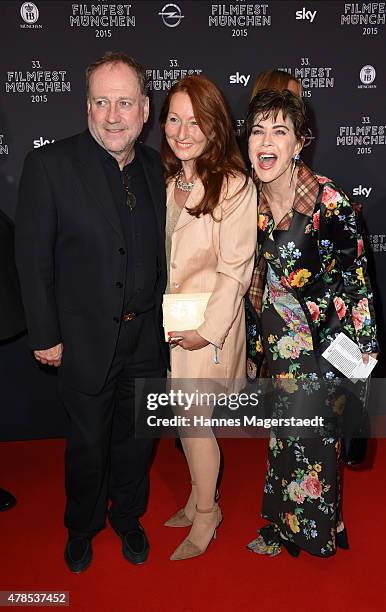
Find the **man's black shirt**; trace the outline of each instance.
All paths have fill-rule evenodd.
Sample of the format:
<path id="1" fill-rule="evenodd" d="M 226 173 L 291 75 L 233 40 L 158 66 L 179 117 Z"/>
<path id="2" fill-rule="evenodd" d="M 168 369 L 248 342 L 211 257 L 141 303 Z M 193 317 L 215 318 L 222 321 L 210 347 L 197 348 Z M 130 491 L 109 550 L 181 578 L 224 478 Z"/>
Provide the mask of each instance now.
<path id="1" fill-rule="evenodd" d="M 96 142 L 90 134 L 97 148 L 102 161 L 106 176 L 117 210 L 121 223 L 126 243 L 127 261 L 123 312 L 144 312 L 154 307 L 155 291 L 158 271 L 157 260 L 157 241 L 156 218 L 151 197 L 142 165 L 137 155 L 135 155 L 133 161 L 125 166 L 122 172 L 115 158 Z M 135 206 L 131 209 L 128 205 L 125 183 L 135 199 Z M 116 279 L 117 287 L 121 281 L 123 285 L 123 279 Z"/>

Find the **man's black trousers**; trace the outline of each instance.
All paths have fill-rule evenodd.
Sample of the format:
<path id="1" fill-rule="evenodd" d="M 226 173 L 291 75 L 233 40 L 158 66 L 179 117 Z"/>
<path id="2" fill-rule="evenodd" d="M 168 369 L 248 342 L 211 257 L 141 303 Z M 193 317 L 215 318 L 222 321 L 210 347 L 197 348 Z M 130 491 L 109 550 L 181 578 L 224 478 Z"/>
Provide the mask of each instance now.
<path id="1" fill-rule="evenodd" d="M 122 322 L 115 354 L 106 383 L 99 395 L 86 395 L 75 390 L 66 385 L 60 384 L 60 393 L 70 420 L 65 459 L 65 479 L 67 499 L 65 522 L 71 538 L 82 534 L 91 537 L 105 527 L 108 503 L 110 499 L 109 519 L 114 529 L 122 533 L 137 526 L 139 517 L 145 512 L 149 488 L 148 469 L 153 443 L 151 439 L 134 439 L 135 413 L 135 378 L 164 378 L 165 366 L 162 359 L 159 339 L 155 328 L 154 311 L 139 315 L 131 321 Z"/>

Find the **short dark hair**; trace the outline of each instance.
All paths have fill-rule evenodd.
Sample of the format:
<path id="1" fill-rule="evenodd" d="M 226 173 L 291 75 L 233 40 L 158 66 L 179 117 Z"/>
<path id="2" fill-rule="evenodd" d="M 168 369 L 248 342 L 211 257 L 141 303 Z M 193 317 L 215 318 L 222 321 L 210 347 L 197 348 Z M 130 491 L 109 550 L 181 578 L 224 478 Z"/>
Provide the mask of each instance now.
<path id="1" fill-rule="evenodd" d="M 284 119 L 288 116 L 293 123 L 296 139 L 300 140 L 307 135 L 307 123 L 305 106 L 301 98 L 288 90 L 281 91 L 265 89 L 258 92 L 251 100 L 248 109 L 244 127 L 246 136 L 248 139 L 257 116 L 267 119 L 271 114 L 276 121 L 278 113 L 281 111 Z"/>
<path id="2" fill-rule="evenodd" d="M 146 70 L 144 66 L 131 57 L 130 57 L 124 53 L 115 51 L 108 51 L 103 55 L 91 64 L 87 66 L 85 73 L 86 77 L 86 92 L 88 97 L 89 91 L 89 84 L 90 78 L 94 71 L 101 66 L 108 64 L 122 63 L 128 66 L 134 70 L 138 78 L 141 93 L 146 96 L 148 91 L 148 80 L 146 74 Z"/>

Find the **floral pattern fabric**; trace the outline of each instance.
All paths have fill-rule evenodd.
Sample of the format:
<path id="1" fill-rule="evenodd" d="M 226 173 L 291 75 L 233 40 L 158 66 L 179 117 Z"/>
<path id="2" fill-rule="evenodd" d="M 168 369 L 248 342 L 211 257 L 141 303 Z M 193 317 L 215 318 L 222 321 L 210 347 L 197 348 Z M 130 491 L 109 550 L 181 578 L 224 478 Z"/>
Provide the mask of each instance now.
<path id="1" fill-rule="evenodd" d="M 378 352 L 373 301 L 373 295 L 367 273 L 367 261 L 360 229 L 356 205 L 328 178 L 316 175 L 302 163 L 299 169 L 295 200 L 292 212 L 288 213 L 276 229 L 267 201 L 260 193 L 258 224 L 258 239 L 254 270 L 248 296 L 258 315 L 261 314 L 262 297 L 266 281 L 267 260 L 263 255 L 263 246 L 267 237 L 271 235 L 277 245 L 278 273 L 282 286 L 292 292 L 301 306 L 311 330 L 315 352 L 320 355 L 341 331 L 357 343 L 363 353 Z M 263 350 L 257 325 L 248 330 L 248 367 L 251 375 L 258 375 L 254 366 L 258 349 Z M 328 365 L 319 356 L 319 363 L 321 368 Z"/>
<path id="2" fill-rule="evenodd" d="M 267 202 L 260 196 L 255 270 L 249 297 L 256 311 L 258 321 L 248 323 L 248 372 L 250 379 L 257 375 L 256 365 L 262 352 L 278 391 L 274 409 L 276 416 L 290 416 L 296 406 L 312 400 L 321 385 L 328 385 L 340 375 L 321 355 L 341 330 L 358 344 L 362 352 L 377 352 L 377 345 L 371 289 L 366 270 L 366 258 L 355 209 L 347 196 L 327 178 L 315 175 L 303 164 L 299 169 L 297 190 L 293 210 L 275 227 Z M 319 435 L 311 437 L 284 434 L 280 430 L 271 432 L 262 514 L 289 540 L 315 555 L 328 556 L 335 551 L 336 524 L 341 521 L 341 511 L 338 462 L 340 450 L 340 442 L 335 429 L 332 434 L 328 429 L 319 430 Z M 328 398 L 333 411 L 338 413 L 347 398 L 338 395 Z"/>
<path id="3" fill-rule="evenodd" d="M 263 500 L 263 517 L 273 523 L 285 538 L 311 553 L 316 555 L 327 556 L 335 551 L 335 529 L 340 517 L 338 455 L 340 447 L 337 437 L 322 431 L 320 436 L 306 437 L 273 430 L 270 438 L 267 468 Z M 321 382 L 318 364 L 314 354 L 311 330 L 300 304 L 280 279 L 281 266 L 274 241 L 267 238 L 263 252 L 268 264 L 266 284 L 263 299 L 261 322 L 263 348 L 269 371 L 276 380 L 277 397 L 274 406 L 274 417 L 288 417 L 298 413 L 297 408 L 302 402 L 307 413 L 307 401 L 312 401 L 316 414 L 318 410 L 316 403 Z M 287 248 L 288 259 L 296 259 L 296 250 L 291 242 Z M 327 377 L 336 375 L 331 371 Z"/>

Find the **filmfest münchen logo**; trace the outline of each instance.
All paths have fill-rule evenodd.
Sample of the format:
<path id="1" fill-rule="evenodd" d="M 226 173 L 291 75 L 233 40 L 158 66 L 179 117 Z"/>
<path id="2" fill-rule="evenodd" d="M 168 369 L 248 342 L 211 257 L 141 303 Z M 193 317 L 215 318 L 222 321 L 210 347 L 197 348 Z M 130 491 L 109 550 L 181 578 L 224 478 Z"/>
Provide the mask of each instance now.
<path id="1" fill-rule="evenodd" d="M 384 26 L 386 21 L 386 17 L 385 2 L 342 2 L 342 6 L 344 3 L 344 12 L 340 17 L 340 26 L 358 26 L 364 36 L 369 36 L 377 35 L 381 32 L 380 28 L 373 26 Z"/>
<path id="2" fill-rule="evenodd" d="M 22 4 L 20 11 L 21 16 L 25 23 L 29 24 L 33 24 L 37 22 L 39 17 L 39 11 L 37 7 L 34 3 L 30 2 L 26 2 Z"/>
<path id="3" fill-rule="evenodd" d="M 188 76 L 202 74 L 202 69 L 198 68 L 180 68 L 179 60 L 176 58 L 171 58 L 168 65 L 160 68 L 153 68 L 146 70 L 146 74 L 149 88 L 152 91 L 168 91 L 174 83 Z"/>
<path id="4" fill-rule="evenodd" d="M 184 17 L 181 10 L 179 6 L 173 3 L 168 3 L 163 7 L 162 11 L 158 13 L 159 17 L 160 15 L 165 26 L 170 27 L 177 27 L 181 22 Z"/>
<path id="5" fill-rule="evenodd" d="M 372 85 L 376 77 L 376 71 L 374 67 L 370 65 L 364 65 L 360 71 L 359 77 L 362 84 L 357 86 L 359 87 L 357 88 L 376 88 L 376 85 Z"/>
<path id="6" fill-rule="evenodd" d="M 326 88 L 333 88 L 335 85 L 334 67 L 318 66 L 312 65 L 312 60 L 308 57 L 301 57 L 298 66 L 290 67 L 278 66 L 279 69 L 287 72 L 296 79 L 300 80 L 302 85 L 302 97 L 311 99 L 313 91 Z"/>
<path id="7" fill-rule="evenodd" d="M 71 81 L 68 76 L 66 70 L 46 70 L 39 59 L 35 59 L 31 61 L 31 68 L 26 68 L 25 70 L 7 71 L 5 84 L 5 93 L 11 95 L 16 94 L 28 94 L 32 103 L 47 103 L 49 98 L 47 94 L 57 94 L 71 92 Z"/>
<path id="8" fill-rule="evenodd" d="M 83 3 L 67 3 L 70 7 L 71 13 L 69 16 L 69 23 L 71 27 L 86 28 L 94 29 L 95 38 L 108 38 L 112 36 L 113 28 L 123 28 L 136 27 L 136 17 L 132 12 L 132 4 L 105 3 L 101 1 L 99 4 Z"/>

